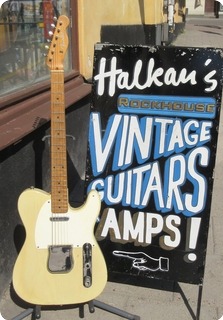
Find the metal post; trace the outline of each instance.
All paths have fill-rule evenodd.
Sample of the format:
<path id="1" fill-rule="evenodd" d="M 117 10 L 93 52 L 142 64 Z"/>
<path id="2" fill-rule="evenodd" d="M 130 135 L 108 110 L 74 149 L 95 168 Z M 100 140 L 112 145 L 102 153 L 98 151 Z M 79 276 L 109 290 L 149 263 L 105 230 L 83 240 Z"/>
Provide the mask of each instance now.
<path id="1" fill-rule="evenodd" d="M 202 299 L 203 288 L 203 284 L 201 284 L 199 285 L 198 294 L 197 309 L 196 316 L 196 320 L 199 320 L 200 318 L 201 305 Z"/>

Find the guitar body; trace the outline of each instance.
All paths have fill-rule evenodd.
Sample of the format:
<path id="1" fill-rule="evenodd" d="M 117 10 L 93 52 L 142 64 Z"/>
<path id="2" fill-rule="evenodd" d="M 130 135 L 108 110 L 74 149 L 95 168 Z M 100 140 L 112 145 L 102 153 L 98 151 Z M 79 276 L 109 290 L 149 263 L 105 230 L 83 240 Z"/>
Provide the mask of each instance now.
<path id="1" fill-rule="evenodd" d="M 18 203 L 18 207 L 20 215 L 26 230 L 26 238 L 23 246 L 15 264 L 13 274 L 13 285 L 16 292 L 22 299 L 32 304 L 39 305 L 62 305 L 83 303 L 91 300 L 98 296 L 104 288 L 107 280 L 107 270 L 104 258 L 94 236 L 94 227 L 100 208 L 100 197 L 96 191 L 91 191 L 85 203 L 79 209 L 68 207 L 68 212 L 54 216 L 51 212 L 51 195 L 41 190 L 35 188 L 31 188 L 24 191 L 20 196 Z"/>

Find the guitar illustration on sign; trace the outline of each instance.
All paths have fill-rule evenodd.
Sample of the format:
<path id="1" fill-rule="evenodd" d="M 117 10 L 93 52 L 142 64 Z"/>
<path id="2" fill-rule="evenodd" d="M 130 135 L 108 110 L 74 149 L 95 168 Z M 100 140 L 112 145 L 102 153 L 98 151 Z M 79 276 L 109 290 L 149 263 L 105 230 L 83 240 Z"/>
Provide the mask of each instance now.
<path id="1" fill-rule="evenodd" d="M 89 193 L 86 201 L 80 208 L 72 208 L 68 202 L 67 179 L 66 140 L 65 108 L 64 95 L 64 77 L 63 62 L 68 45 L 68 37 L 66 31 L 70 20 L 65 16 L 59 16 L 47 58 L 47 64 L 51 72 L 51 194 L 36 188 L 26 189 L 20 196 L 18 202 L 18 209 L 26 231 L 26 239 L 16 261 L 13 272 L 13 285 L 18 296 L 29 303 L 37 305 L 62 305 L 84 303 L 96 298 L 103 290 L 107 281 L 107 270 L 104 258 L 94 236 L 94 225 L 101 208 L 101 201 L 98 192 L 94 190 Z"/>

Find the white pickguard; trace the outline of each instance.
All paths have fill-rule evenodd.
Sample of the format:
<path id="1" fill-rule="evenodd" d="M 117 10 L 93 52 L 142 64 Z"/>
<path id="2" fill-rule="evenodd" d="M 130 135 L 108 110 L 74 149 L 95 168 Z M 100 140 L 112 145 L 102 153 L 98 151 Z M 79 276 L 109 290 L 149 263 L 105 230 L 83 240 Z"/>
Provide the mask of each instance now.
<path id="1" fill-rule="evenodd" d="M 35 241 L 37 249 L 46 249 L 52 245 L 70 245 L 74 247 L 81 247 L 85 243 L 90 243 L 93 245 L 95 244 L 95 240 L 93 235 L 92 224 L 92 220 L 89 216 L 89 212 L 83 211 L 79 212 L 78 209 L 73 209 L 69 207 L 68 212 L 64 214 L 53 214 L 51 211 L 51 200 L 45 202 L 40 211 L 37 219 L 35 231 Z"/>

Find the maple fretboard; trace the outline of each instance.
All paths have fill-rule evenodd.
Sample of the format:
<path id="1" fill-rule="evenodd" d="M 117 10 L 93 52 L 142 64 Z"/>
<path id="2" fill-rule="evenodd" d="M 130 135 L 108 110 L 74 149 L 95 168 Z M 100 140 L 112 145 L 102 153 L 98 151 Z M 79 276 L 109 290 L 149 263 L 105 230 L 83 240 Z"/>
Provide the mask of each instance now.
<path id="1" fill-rule="evenodd" d="M 51 208 L 53 213 L 66 213 L 68 209 L 67 174 L 66 142 L 66 133 L 65 112 L 64 89 L 64 70 L 51 70 L 51 197 L 52 203 Z"/>

